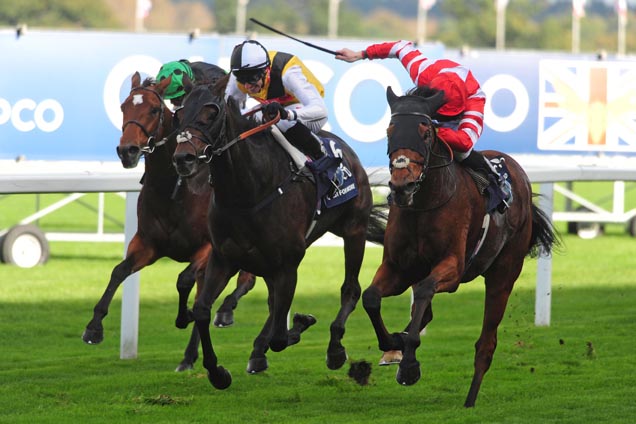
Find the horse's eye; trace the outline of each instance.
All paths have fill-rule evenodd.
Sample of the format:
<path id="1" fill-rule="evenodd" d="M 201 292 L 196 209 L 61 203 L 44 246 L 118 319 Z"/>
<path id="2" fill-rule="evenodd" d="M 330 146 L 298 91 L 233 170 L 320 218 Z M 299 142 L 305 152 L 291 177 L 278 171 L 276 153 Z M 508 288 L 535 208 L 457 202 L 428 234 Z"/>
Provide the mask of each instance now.
<path id="1" fill-rule="evenodd" d="M 161 108 L 157 107 L 153 107 L 151 110 L 151 113 L 154 115 L 156 115 L 160 113 L 161 112 Z"/>

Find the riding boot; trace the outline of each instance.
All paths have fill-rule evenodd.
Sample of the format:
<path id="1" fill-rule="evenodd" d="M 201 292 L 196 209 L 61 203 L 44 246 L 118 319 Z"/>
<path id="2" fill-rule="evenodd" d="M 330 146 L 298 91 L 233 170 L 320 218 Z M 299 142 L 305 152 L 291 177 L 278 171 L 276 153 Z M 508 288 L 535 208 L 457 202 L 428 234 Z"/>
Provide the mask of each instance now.
<path id="1" fill-rule="evenodd" d="M 310 129 L 300 122 L 297 122 L 296 124 L 287 130 L 284 134 L 287 139 L 294 147 L 298 148 L 301 152 L 315 160 L 316 160 L 324 156 L 324 152 L 322 150 L 322 145 L 315 135 Z"/>
<path id="2" fill-rule="evenodd" d="M 486 177 L 490 183 L 496 187 L 499 192 L 497 196 L 501 198 L 501 202 L 497 208 L 502 213 L 507 209 L 512 199 L 512 192 L 510 184 L 506 179 L 502 177 L 489 160 L 481 153 L 475 150 L 472 150 L 468 157 L 461 161 L 461 164 Z"/>

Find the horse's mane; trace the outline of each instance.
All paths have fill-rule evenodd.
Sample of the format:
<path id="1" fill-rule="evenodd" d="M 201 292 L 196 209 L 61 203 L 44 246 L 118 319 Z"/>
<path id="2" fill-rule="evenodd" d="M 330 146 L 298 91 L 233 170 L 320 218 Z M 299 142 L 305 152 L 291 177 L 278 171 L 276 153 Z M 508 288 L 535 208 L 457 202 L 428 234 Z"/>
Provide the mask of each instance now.
<path id="1" fill-rule="evenodd" d="M 228 98 L 226 102 L 226 108 L 228 116 L 233 123 L 235 127 L 241 131 L 245 131 L 253 128 L 259 124 L 254 118 L 253 115 L 249 116 L 243 115 L 238 102 L 232 98 Z"/>
<path id="2" fill-rule="evenodd" d="M 405 93 L 405 95 L 410 96 L 414 96 L 418 97 L 427 98 L 432 96 L 440 90 L 431 87 L 427 85 L 423 85 L 425 86 L 417 86 L 410 89 Z"/>
<path id="3" fill-rule="evenodd" d="M 142 83 L 142 87 L 148 87 L 156 84 L 156 80 L 155 79 L 151 77 L 147 77 Z"/>

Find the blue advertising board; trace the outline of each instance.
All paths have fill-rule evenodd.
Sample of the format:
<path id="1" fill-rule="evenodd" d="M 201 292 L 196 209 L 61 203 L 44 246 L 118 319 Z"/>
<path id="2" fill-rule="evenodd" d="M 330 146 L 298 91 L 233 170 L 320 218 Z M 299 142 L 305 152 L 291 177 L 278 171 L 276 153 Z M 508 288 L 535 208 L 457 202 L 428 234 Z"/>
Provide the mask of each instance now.
<path id="1" fill-rule="evenodd" d="M 227 70 L 232 47 L 244 39 L 234 36 L 202 36 L 191 41 L 187 35 L 102 32 L 31 31 L 19 38 L 11 31 L 0 32 L 0 50 L 4 54 L 0 82 L 0 159 L 13 159 L 21 155 L 31 160 L 56 160 L 117 161 L 115 150 L 121 131 L 122 118 L 119 106 L 130 90 L 130 76 L 139 70 L 143 77 L 155 75 L 162 63 L 183 58 L 215 63 Z M 504 53 L 488 52 L 456 58 L 440 44 L 429 44 L 421 48 L 430 58 L 449 57 L 467 65 L 477 76 L 488 96 L 484 133 L 478 144 L 479 149 L 496 149 L 511 153 L 545 154 L 598 153 L 630 155 L 636 153 L 636 85 L 635 81 L 636 65 L 630 62 L 600 62 L 582 59 L 574 60 L 568 55 L 549 55 L 534 53 Z M 388 85 L 399 95 L 414 85 L 398 60 L 359 61 L 351 64 L 336 60 L 328 54 L 282 37 L 258 37 L 268 49 L 290 52 L 299 56 L 324 84 L 330 116 L 326 128 L 341 136 L 351 144 L 367 167 L 387 165 L 385 132 L 389 117 L 385 94 Z M 333 50 L 345 47 L 359 50 L 372 42 L 363 40 L 331 40 L 307 38 L 311 42 Z"/>

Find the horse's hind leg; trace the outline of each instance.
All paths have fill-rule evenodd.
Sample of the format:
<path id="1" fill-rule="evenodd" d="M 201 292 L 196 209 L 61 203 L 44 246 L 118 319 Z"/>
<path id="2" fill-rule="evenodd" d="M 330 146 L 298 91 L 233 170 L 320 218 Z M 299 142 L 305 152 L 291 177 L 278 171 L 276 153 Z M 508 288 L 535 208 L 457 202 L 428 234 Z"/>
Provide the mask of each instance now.
<path id="1" fill-rule="evenodd" d="M 483 378 L 490 367 L 497 344 L 497 329 L 503 317 L 512 288 L 521 271 L 521 266 L 511 268 L 509 265 L 505 267 L 501 267 L 498 271 L 491 267 L 485 276 L 485 282 L 486 288 L 484 317 L 480 336 L 475 346 L 474 373 L 468 394 L 464 404 L 465 407 L 473 407 L 475 403 Z"/>
<path id="2" fill-rule="evenodd" d="M 244 271 L 240 271 L 238 276 L 236 289 L 229 295 L 225 298 L 223 303 L 219 308 L 216 313 L 214 321 L 214 326 L 221 328 L 231 326 L 234 322 L 233 315 L 233 311 L 237 306 L 239 299 L 251 290 L 255 285 L 256 278 L 254 275 Z"/>
<path id="3" fill-rule="evenodd" d="M 345 263 L 345 277 L 341 289 L 341 301 L 340 308 L 336 317 L 330 326 L 330 340 L 328 345 L 326 362 L 328 368 L 333 370 L 341 368 L 347 360 L 346 348 L 341 344 L 345 333 L 345 325 L 348 318 L 355 308 L 361 296 L 361 289 L 359 281 L 359 274 L 364 255 L 365 243 L 364 227 L 361 225 L 359 231 L 352 235 L 344 235 L 344 241 Z"/>
<path id="4" fill-rule="evenodd" d="M 192 369 L 194 364 L 198 358 L 198 350 L 200 342 L 200 338 L 197 326 L 195 325 L 192 329 L 191 335 L 182 360 L 175 370 L 176 372 L 180 372 Z"/>
<path id="5" fill-rule="evenodd" d="M 125 259 L 116 266 L 111 273 L 109 282 L 105 291 L 93 310 L 93 316 L 91 320 L 87 325 L 81 339 L 88 344 L 97 344 L 103 341 L 103 326 L 102 322 L 108 313 L 109 306 L 119 286 L 129 275 L 142 269 L 156 260 L 155 250 L 149 246 L 146 246 L 139 236 L 136 233 L 129 245 Z"/>

